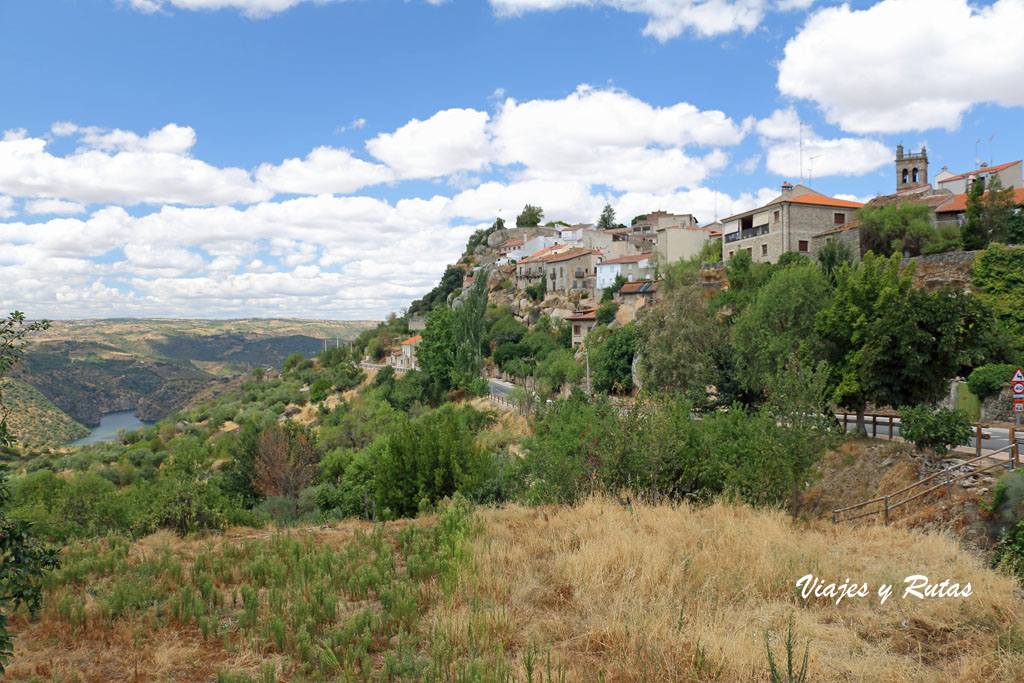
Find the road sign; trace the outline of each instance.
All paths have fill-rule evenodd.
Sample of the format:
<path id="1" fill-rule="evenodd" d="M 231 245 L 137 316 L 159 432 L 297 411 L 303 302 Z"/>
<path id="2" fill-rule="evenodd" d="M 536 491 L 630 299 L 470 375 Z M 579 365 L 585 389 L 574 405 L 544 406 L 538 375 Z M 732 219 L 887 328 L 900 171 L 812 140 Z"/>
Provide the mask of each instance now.
<path id="1" fill-rule="evenodd" d="M 1019 382 L 1024 382 L 1024 370 L 1023 371 L 1019 366 L 1010 381 L 1016 383 Z"/>
<path id="2" fill-rule="evenodd" d="M 1024 398 L 1024 382 L 1014 382 L 1012 386 L 1013 393 L 1015 398 Z"/>
<path id="3" fill-rule="evenodd" d="M 1014 404 L 1014 412 L 1019 414 L 1020 413 L 1024 413 L 1024 399 L 1015 399 Z"/>

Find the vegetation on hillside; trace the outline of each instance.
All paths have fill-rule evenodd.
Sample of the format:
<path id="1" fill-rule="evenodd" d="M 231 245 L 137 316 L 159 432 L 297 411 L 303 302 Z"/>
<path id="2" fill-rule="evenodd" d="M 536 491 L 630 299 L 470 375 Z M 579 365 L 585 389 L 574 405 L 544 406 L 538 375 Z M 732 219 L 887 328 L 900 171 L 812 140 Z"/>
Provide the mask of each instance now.
<path id="1" fill-rule="evenodd" d="M 87 436 L 90 432 L 89 428 L 76 421 L 59 408 L 32 386 L 22 381 L 6 378 L 1 380 L 3 400 L 9 411 L 8 422 L 11 433 L 25 446 L 57 446 Z"/>

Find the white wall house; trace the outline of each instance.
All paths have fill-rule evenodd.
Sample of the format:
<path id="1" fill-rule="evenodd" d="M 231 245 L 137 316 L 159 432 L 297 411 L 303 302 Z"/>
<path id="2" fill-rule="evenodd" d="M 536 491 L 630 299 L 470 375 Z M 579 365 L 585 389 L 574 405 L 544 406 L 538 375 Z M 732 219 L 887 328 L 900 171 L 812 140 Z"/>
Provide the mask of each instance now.
<path id="1" fill-rule="evenodd" d="M 600 290 L 612 286 L 617 276 L 622 275 L 629 282 L 653 278 L 654 270 L 650 253 L 626 256 L 603 261 L 597 265 L 596 287 Z"/>

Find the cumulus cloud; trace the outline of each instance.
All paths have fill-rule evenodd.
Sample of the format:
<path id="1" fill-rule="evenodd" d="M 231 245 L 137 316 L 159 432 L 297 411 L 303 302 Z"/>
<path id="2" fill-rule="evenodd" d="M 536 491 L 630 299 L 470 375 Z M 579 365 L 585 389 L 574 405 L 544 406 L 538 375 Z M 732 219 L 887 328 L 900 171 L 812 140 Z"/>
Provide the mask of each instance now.
<path id="1" fill-rule="evenodd" d="M 802 166 L 800 149 L 801 127 L 800 118 L 795 109 L 775 110 L 771 116 L 756 123 L 754 128 L 762 137 L 762 145 L 766 152 L 766 167 L 771 173 L 790 178 L 798 178 L 802 171 L 805 176 L 822 177 L 834 175 L 863 175 L 891 162 L 892 150 L 877 140 L 866 138 L 849 138 L 827 139 L 817 135 L 811 127 L 804 125 L 802 130 L 803 148 Z"/>
<path id="2" fill-rule="evenodd" d="M 76 129 L 69 132 L 69 124 L 61 124 L 64 135 L 79 134 L 82 147 L 67 156 L 56 156 L 47 150 L 48 140 L 28 136 L 24 130 L 6 131 L 0 142 L 0 191 L 15 196 L 35 198 L 59 198 L 81 203 L 113 203 L 130 206 L 143 203 L 201 205 L 259 201 L 271 197 L 270 191 L 257 185 L 246 170 L 238 168 L 219 168 L 188 156 L 185 152 L 194 144 L 195 136 L 191 128 L 170 125 L 144 136 L 118 131 L 103 132 L 98 129 Z"/>
<path id="3" fill-rule="evenodd" d="M 662 42 L 677 37 L 688 30 L 705 37 L 736 31 L 750 32 L 760 23 L 770 6 L 769 0 L 490 0 L 492 6 L 500 16 L 519 16 L 527 12 L 544 10 L 548 11 L 580 6 L 591 7 L 606 7 L 646 15 L 649 21 L 642 32 Z"/>
<path id="4" fill-rule="evenodd" d="M 687 146 L 735 145 L 743 139 L 745 130 L 719 110 L 702 111 L 685 102 L 666 107 L 654 107 L 624 92 L 608 89 L 594 89 L 584 85 L 568 96 L 559 100 L 533 100 L 520 102 L 508 97 L 502 105 L 491 128 L 498 162 L 502 164 L 523 164 L 522 179 L 570 180 L 603 184 L 625 191 L 659 191 L 695 185 L 707 176 L 708 171 L 723 167 L 728 160 L 722 152 L 714 151 L 700 157 L 689 157 L 680 149 Z"/>
<path id="5" fill-rule="evenodd" d="M 817 11 L 787 44 L 779 67 L 778 88 L 783 94 L 812 100 L 821 107 L 829 121 L 855 133 L 894 132 L 935 128 L 957 129 L 964 113 L 977 103 L 992 102 L 1004 106 L 1024 106 L 1024 42 L 1019 39 L 1019 30 L 1024 24 L 1024 0 L 1000 0 L 988 6 L 975 6 L 964 0 L 883 0 L 869 8 L 856 11 L 846 4 Z"/>
<path id="6" fill-rule="evenodd" d="M 460 171 L 479 171 L 485 168 L 491 157 L 490 141 L 486 129 L 489 116 L 486 112 L 469 109 L 449 109 L 440 111 L 425 120 L 414 119 L 392 133 L 381 134 L 366 143 L 366 147 L 372 155 L 390 166 L 403 178 L 427 178 L 447 175 Z"/>
<path id="7" fill-rule="evenodd" d="M 17 212 L 13 209 L 14 203 L 13 198 L 5 195 L 0 195 L 0 218 L 7 218 L 12 217 Z"/>
<path id="8" fill-rule="evenodd" d="M 24 209 L 27 213 L 41 215 L 51 214 L 52 215 L 72 215 L 85 212 L 85 207 L 78 203 L 54 199 L 48 200 L 37 200 L 26 202 Z"/>
<path id="9" fill-rule="evenodd" d="M 348 150 L 325 147 L 316 147 L 303 159 L 294 158 L 285 160 L 279 165 L 263 164 L 256 169 L 255 176 L 261 186 L 276 193 L 319 194 L 350 193 L 363 187 L 391 181 L 396 176 L 389 168 L 358 159 Z"/>

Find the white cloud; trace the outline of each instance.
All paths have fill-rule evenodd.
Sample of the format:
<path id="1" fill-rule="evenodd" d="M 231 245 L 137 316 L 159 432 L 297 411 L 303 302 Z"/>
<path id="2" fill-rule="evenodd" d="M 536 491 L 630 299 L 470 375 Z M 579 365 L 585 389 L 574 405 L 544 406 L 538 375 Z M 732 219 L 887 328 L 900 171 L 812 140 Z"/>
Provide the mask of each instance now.
<path id="1" fill-rule="evenodd" d="M 740 172 L 747 174 L 751 174 L 757 170 L 760 164 L 762 157 L 759 153 L 745 159 L 738 164 L 737 167 Z"/>
<path id="2" fill-rule="evenodd" d="M 701 157 L 687 157 L 680 148 L 690 145 L 735 145 L 743 139 L 745 130 L 720 111 L 702 111 L 685 102 L 666 107 L 654 107 L 621 91 L 593 89 L 584 85 L 561 100 L 531 100 L 520 103 L 509 97 L 500 108 L 491 127 L 499 164 L 525 164 L 521 179 L 567 180 L 607 185 L 619 190 L 658 191 L 697 185 L 710 171 L 724 166 L 727 160 L 721 152 L 713 151 Z"/>
<path id="3" fill-rule="evenodd" d="M 372 155 L 390 166 L 403 178 L 426 178 L 448 175 L 458 171 L 479 171 L 485 168 L 492 154 L 486 128 L 489 118 L 488 113 L 471 109 L 450 109 L 440 111 L 425 120 L 413 119 L 392 133 L 381 134 L 366 143 L 366 147 Z"/>
<path id="4" fill-rule="evenodd" d="M 29 137 L 23 130 L 7 131 L 0 142 L 0 191 L 16 196 L 39 198 L 59 198 L 81 203 L 115 203 L 124 205 L 174 203 L 196 205 L 259 201 L 270 197 L 271 192 L 256 185 L 247 171 L 237 168 L 218 168 L 183 154 L 195 142 L 193 129 L 171 124 L 144 137 L 122 131 L 101 132 L 96 129 L 76 129 L 85 147 L 63 157 L 48 153 L 46 139 Z M 69 130 L 69 124 L 58 124 L 62 131 Z"/>
<path id="5" fill-rule="evenodd" d="M 85 212 L 85 207 L 78 203 L 54 199 L 47 200 L 37 200 L 26 202 L 24 207 L 26 212 L 33 214 L 71 215 Z"/>
<path id="6" fill-rule="evenodd" d="M 705 37 L 736 31 L 750 32 L 759 24 L 769 7 L 769 0 L 490 0 L 492 6 L 499 15 L 518 16 L 530 11 L 555 10 L 578 6 L 593 7 L 609 7 L 614 9 L 647 15 L 648 21 L 643 33 L 662 41 L 677 37 L 688 30 Z"/>
<path id="7" fill-rule="evenodd" d="M 804 125 L 802 131 L 803 157 L 802 166 L 800 146 L 801 132 L 800 119 L 795 109 L 775 110 L 771 116 L 756 123 L 754 128 L 762 137 L 762 146 L 766 152 L 766 167 L 770 172 L 792 179 L 799 178 L 802 172 L 805 177 L 822 177 L 836 175 L 862 175 L 892 162 L 892 150 L 877 140 L 866 138 L 849 138 L 827 139 L 817 135 L 810 126 Z"/>
<path id="8" fill-rule="evenodd" d="M 366 186 L 387 182 L 394 180 L 394 173 L 386 167 L 353 157 L 349 150 L 326 147 L 316 147 L 303 159 L 294 158 L 285 160 L 279 165 L 263 164 L 255 170 L 256 180 L 264 187 L 277 193 L 319 194 L 349 193 Z"/>
<path id="9" fill-rule="evenodd" d="M 892 132 L 938 128 L 957 129 L 964 113 L 976 103 L 991 102 L 1004 106 L 1024 106 L 1024 42 L 1019 39 L 1020 27 L 1024 25 L 1024 0 L 1000 0 L 989 6 L 977 7 L 964 0 L 884 0 L 864 10 L 852 10 L 848 4 L 820 10 L 810 17 L 798 34 L 788 42 L 779 68 L 778 87 L 783 94 L 813 100 L 823 109 L 829 121 L 855 133 Z"/>
<path id="10" fill-rule="evenodd" d="M 8 218 L 12 216 L 16 213 L 13 208 L 14 202 L 13 198 L 5 195 L 0 195 L 0 218 Z"/>

